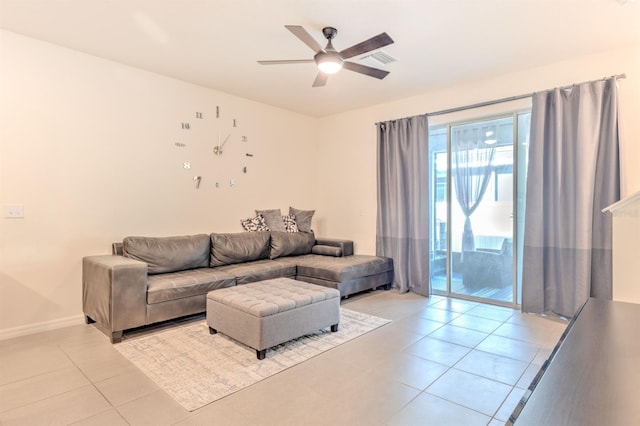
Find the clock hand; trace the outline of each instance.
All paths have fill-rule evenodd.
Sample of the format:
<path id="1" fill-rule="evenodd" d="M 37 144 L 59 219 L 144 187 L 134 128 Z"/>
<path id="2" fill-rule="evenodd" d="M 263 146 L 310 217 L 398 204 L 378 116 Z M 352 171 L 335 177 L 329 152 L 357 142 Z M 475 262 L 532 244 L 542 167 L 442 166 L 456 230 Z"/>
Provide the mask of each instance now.
<path id="1" fill-rule="evenodd" d="M 219 143 L 219 147 L 221 148 L 224 147 L 224 146 L 229 139 L 231 135 L 230 133 L 224 140 L 221 146 Z"/>

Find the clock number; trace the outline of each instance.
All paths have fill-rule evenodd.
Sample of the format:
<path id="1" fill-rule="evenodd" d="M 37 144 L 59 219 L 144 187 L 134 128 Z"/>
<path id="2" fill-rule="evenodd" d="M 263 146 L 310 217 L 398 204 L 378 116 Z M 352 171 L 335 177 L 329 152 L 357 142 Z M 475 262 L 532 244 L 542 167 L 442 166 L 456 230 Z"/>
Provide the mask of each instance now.
<path id="1" fill-rule="evenodd" d="M 203 115 L 202 112 L 196 112 L 195 115 L 196 113 L 196 118 L 199 119 L 203 119 Z"/>
<path id="2" fill-rule="evenodd" d="M 198 189 L 199 189 L 201 181 L 201 176 L 195 176 L 193 179 L 195 184 L 195 188 Z"/>
<path id="3" fill-rule="evenodd" d="M 248 142 L 248 137 L 246 136 L 241 136 L 241 141 L 244 142 Z"/>
<path id="4" fill-rule="evenodd" d="M 230 179 L 229 185 L 231 186 L 229 187 L 235 187 L 235 181 L 234 179 Z"/>
<path id="5" fill-rule="evenodd" d="M 190 128 L 190 124 L 188 122 L 185 122 L 181 123 L 181 128 L 187 130 L 191 129 Z"/>
<path id="6" fill-rule="evenodd" d="M 244 174 L 245 173 L 246 175 L 247 171 L 247 167 L 245 165 L 242 170 Z"/>
<path id="7" fill-rule="evenodd" d="M 189 170 L 187 169 L 191 169 L 191 163 L 189 162 L 184 162 L 183 164 L 183 168 Z"/>

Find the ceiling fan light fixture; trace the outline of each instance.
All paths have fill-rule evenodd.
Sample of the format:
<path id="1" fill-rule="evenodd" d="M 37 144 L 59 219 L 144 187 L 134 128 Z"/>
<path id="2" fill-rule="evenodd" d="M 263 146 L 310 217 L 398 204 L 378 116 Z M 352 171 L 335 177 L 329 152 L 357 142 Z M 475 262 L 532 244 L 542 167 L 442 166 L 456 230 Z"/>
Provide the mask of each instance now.
<path id="1" fill-rule="evenodd" d="M 337 62 L 327 61 L 318 64 L 318 69 L 323 72 L 328 74 L 332 74 L 336 73 L 342 68 L 342 64 Z"/>
<path id="2" fill-rule="evenodd" d="M 342 68 L 344 61 L 337 52 L 319 52 L 314 58 L 318 68 L 322 72 L 329 74 L 333 74 L 337 72 Z"/>

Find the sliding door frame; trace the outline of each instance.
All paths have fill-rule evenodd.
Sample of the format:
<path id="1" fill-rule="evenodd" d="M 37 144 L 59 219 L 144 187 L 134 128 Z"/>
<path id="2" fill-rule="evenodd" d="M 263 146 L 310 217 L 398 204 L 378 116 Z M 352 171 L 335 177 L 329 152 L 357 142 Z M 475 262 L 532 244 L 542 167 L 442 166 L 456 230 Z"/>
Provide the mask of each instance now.
<path id="1" fill-rule="evenodd" d="M 447 223 L 446 230 L 446 291 L 436 290 L 432 292 L 435 294 L 448 296 L 461 299 L 486 303 L 513 308 L 519 308 L 518 299 L 518 264 L 517 260 L 519 239 L 518 232 L 518 222 L 521 216 L 518 206 L 518 177 L 520 172 L 527 172 L 519 170 L 519 154 L 518 143 L 519 123 L 518 116 L 532 112 L 529 107 L 508 112 L 476 117 L 472 119 L 448 122 L 434 125 L 433 128 L 446 128 L 447 165 L 446 182 Z M 513 126 L 512 145 L 513 156 L 512 193 L 512 252 L 512 301 L 508 302 L 451 292 L 452 266 L 452 234 L 451 230 L 453 190 L 452 179 L 452 149 L 451 131 L 452 127 L 478 122 L 504 118 L 512 117 Z M 432 174 L 435 183 L 433 188 L 435 192 L 437 183 L 436 170 Z M 436 223 L 431 219 L 432 226 Z M 437 230 L 433 229 L 431 234 Z"/>

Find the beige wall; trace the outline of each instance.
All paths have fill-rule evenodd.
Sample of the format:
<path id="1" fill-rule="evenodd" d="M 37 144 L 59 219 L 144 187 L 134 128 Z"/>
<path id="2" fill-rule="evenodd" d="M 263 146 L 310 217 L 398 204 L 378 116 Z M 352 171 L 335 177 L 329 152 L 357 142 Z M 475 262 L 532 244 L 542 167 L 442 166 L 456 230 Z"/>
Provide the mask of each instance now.
<path id="1" fill-rule="evenodd" d="M 251 216 L 256 209 L 297 207 L 303 209 L 315 206 L 313 169 L 316 152 L 314 119 L 118 64 L 0 30 L 0 205 L 24 204 L 25 219 L 0 219 L 0 333 L 52 321 L 60 323 L 78 321 L 81 314 L 81 258 L 86 255 L 109 253 L 111 243 L 131 234 L 157 236 L 233 231 L 242 231 L 238 220 Z M 249 142 L 230 141 L 219 159 L 211 153 L 220 131 L 226 134 L 234 117 L 238 120 L 238 136 L 247 135 Z M 203 178 L 199 191 L 194 188 L 193 178 L 197 174 Z M 221 106 L 221 119 L 215 120 L 215 106 Z M 181 130 L 181 122 L 190 122 L 190 131 Z M 205 120 L 195 120 L 195 112 L 203 112 Z M 191 161 L 192 170 L 183 169 L 183 161 Z M 236 187 L 228 187 L 229 178 L 236 178 Z M 175 142 L 187 143 L 186 148 L 175 147 Z M 219 180 L 223 187 L 215 189 L 214 180 Z M 245 164 L 249 168 L 246 175 L 240 171 Z M 323 213 L 319 211 L 318 220 L 323 221 Z M 245 156 L 246 151 L 255 155 L 251 158 Z"/>
<path id="2" fill-rule="evenodd" d="M 0 30 L 0 205 L 24 204 L 25 219 L 0 219 L 0 338 L 79 321 L 81 317 L 81 258 L 86 255 L 108 253 L 110 243 L 129 235 L 164 235 L 239 231 L 239 219 L 252 215 L 254 208 L 315 208 L 314 226 L 318 235 L 354 239 L 358 253 L 375 253 L 376 189 L 375 122 L 519 94 L 625 72 L 629 78 L 620 82 L 624 128 L 623 181 L 625 194 L 640 190 L 640 170 L 630 160 L 640 158 L 640 123 L 635 118 L 640 108 L 640 48 L 636 47 L 568 60 L 557 64 L 442 89 L 400 101 L 319 119 L 314 119 L 111 62 Z M 249 143 L 230 142 L 223 157 L 215 158 L 211 152 L 225 119 L 238 118 L 238 136 L 248 136 Z M 476 112 L 482 115 L 513 109 L 522 104 L 501 106 Z M 203 176 L 200 190 L 194 190 L 193 175 Z M 212 119 L 217 105 L 221 107 L 221 121 Z M 462 115 L 439 117 L 438 121 L 461 119 Z M 191 131 L 180 130 L 180 122 L 190 122 Z M 194 168 L 185 171 L 181 163 L 191 161 Z M 236 178 L 236 188 L 228 188 L 228 179 Z M 205 120 L 195 120 L 195 112 L 203 112 Z M 175 147 L 175 142 L 187 143 L 186 148 Z M 245 151 L 255 154 L 253 158 L 243 157 Z M 214 181 L 220 181 L 223 187 L 215 189 Z M 239 171 L 246 164 L 249 174 Z"/>

